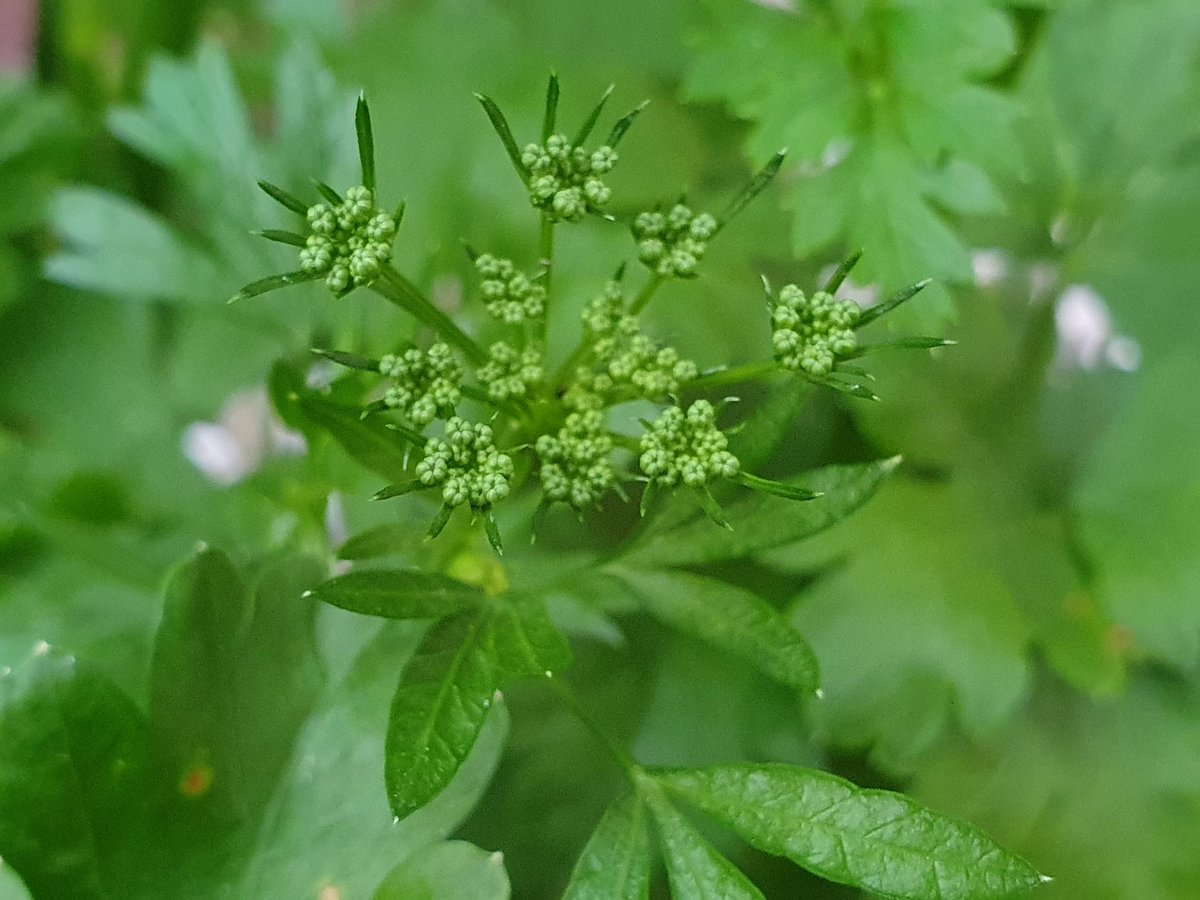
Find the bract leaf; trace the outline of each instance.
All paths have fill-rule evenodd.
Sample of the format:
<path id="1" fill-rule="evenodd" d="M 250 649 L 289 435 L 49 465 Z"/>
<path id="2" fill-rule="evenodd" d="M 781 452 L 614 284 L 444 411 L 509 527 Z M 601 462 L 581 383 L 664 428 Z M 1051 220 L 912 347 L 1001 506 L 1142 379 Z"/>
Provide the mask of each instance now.
<path id="1" fill-rule="evenodd" d="M 362 185 L 374 194 L 376 187 L 376 175 L 373 133 L 369 108 L 364 95 L 360 93 L 356 105 L 355 120 L 357 143 L 362 181 Z"/>
<path id="2" fill-rule="evenodd" d="M 693 770 L 665 770 L 653 775 L 666 790 L 718 819 L 753 846 L 768 853 L 785 857 L 824 878 L 897 898 L 965 900 L 1006 897 L 1033 887 L 1046 880 L 1028 862 L 998 846 L 974 827 L 935 812 L 904 795 L 880 790 L 864 790 L 830 773 L 776 764 L 733 764 Z"/>
<path id="3" fill-rule="evenodd" d="M 528 174 L 521 160 L 521 151 L 517 145 L 508 122 L 499 108 L 492 99 L 484 95 L 476 93 L 475 97 L 481 104 L 493 127 L 500 139 L 516 171 L 523 181 L 528 180 Z"/>

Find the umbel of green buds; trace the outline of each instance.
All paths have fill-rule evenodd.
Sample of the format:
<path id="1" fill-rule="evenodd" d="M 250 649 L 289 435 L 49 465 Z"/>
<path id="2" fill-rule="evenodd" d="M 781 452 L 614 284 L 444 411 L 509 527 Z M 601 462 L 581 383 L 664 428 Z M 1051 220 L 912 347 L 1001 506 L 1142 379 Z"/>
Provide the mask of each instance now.
<path id="1" fill-rule="evenodd" d="M 861 315 L 861 308 L 851 300 L 837 299 L 825 291 L 819 291 L 808 297 L 794 283 L 781 288 L 772 311 L 772 344 L 775 360 L 784 368 L 818 378 L 828 375 L 833 369 L 838 358 L 854 351 L 857 345 L 855 330 Z"/>
<path id="2" fill-rule="evenodd" d="M 737 475 L 740 467 L 738 459 L 727 449 L 728 439 L 715 425 L 716 411 L 707 400 L 697 400 L 685 411 L 679 406 L 668 406 L 649 427 L 640 442 L 641 452 L 639 463 L 641 470 L 652 482 L 668 487 L 682 484 L 700 488 L 715 478 L 731 478 Z"/>
<path id="3" fill-rule="evenodd" d="M 613 169 L 618 153 L 610 146 L 604 145 L 591 152 L 573 144 L 565 134 L 552 134 L 542 144 L 530 143 L 522 151 L 520 161 L 529 174 L 528 187 L 532 205 L 546 212 L 554 221 L 578 222 L 589 210 L 599 211 L 611 200 L 611 190 L 601 178 Z"/>
<path id="4" fill-rule="evenodd" d="M 450 415 L 461 401 L 462 368 L 455 359 L 451 349 L 447 344 L 439 342 L 432 345 L 427 351 L 411 348 L 399 354 L 383 356 L 379 364 L 380 373 L 395 380 L 384 395 L 384 403 L 389 407 L 399 410 L 414 424 L 425 426 L 436 418 Z"/>
<path id="5" fill-rule="evenodd" d="M 717 219 L 708 213 L 695 214 L 688 206 L 677 204 L 665 214 L 657 211 L 641 213 L 635 218 L 631 229 L 637 245 L 639 259 L 660 277 L 695 278 L 697 265 L 707 251 L 708 243 L 718 230 Z"/>
<path id="6" fill-rule="evenodd" d="M 392 241 L 396 232 L 396 222 L 392 216 L 376 208 L 372 192 L 366 187 L 359 186 L 349 189 L 340 204 L 319 203 L 307 209 L 306 218 L 309 231 L 299 255 L 301 271 L 324 274 L 326 283 L 331 290 L 339 293 L 354 287 L 369 285 L 379 276 L 381 266 L 390 260 L 392 253 Z"/>
<path id="7" fill-rule="evenodd" d="M 613 441 L 605 429 L 603 413 L 595 408 L 569 414 L 562 428 L 554 435 L 542 435 L 536 440 L 535 451 L 540 462 L 539 473 L 544 494 L 548 501 L 566 502 L 578 510 L 596 503 L 615 482 L 615 475 L 609 456 L 613 448 Z"/>
<path id="8" fill-rule="evenodd" d="M 441 486 L 444 507 L 451 508 L 467 503 L 474 509 L 484 509 L 508 496 L 513 472 L 512 458 L 495 448 L 493 432 L 489 425 L 471 423 L 456 416 L 447 420 L 443 439 L 433 438 L 427 441 L 423 458 L 416 466 L 415 473 L 421 484 L 428 487 Z"/>
<path id="9" fill-rule="evenodd" d="M 517 270 L 512 261 L 496 257 L 490 254 L 482 254 L 475 259 L 475 266 L 482 279 L 480 287 L 485 307 L 490 315 L 508 324 L 519 324 L 526 320 L 541 317 L 545 309 L 546 292 L 544 286 L 534 283 L 529 276 Z"/>
<path id="10" fill-rule="evenodd" d="M 532 387 L 542 381 L 544 374 L 542 355 L 536 347 L 530 346 L 519 352 L 505 341 L 498 341 L 491 345 L 488 352 L 488 361 L 477 370 L 477 377 L 484 384 L 489 398 L 498 402 L 525 397 Z"/>

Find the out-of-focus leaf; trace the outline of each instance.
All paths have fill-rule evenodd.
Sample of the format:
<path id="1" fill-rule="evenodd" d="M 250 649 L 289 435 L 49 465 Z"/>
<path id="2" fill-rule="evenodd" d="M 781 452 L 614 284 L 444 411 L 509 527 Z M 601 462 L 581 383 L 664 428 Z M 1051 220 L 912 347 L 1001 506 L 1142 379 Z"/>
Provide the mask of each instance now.
<path id="1" fill-rule="evenodd" d="M 920 801 L 963 817 L 1034 860 L 1055 879 L 1032 895 L 1047 900 L 1071 900 L 1082 897 L 1111 900 L 1133 897 L 1189 898 L 1200 883 L 1200 787 L 1194 766 L 1200 739 L 1200 697 L 1194 685 L 1147 675 L 1135 681 L 1124 695 L 1097 703 L 1081 701 L 1062 686 L 1047 679 L 1024 717 L 986 743 L 951 743 L 926 760 L 910 789 Z"/>
<path id="2" fill-rule="evenodd" d="M 490 853 L 472 844 L 452 840 L 425 848 L 393 869 L 375 891 L 373 900 L 508 900 L 511 892 L 501 853 Z"/>
<path id="3" fill-rule="evenodd" d="M 872 746 L 876 760 L 887 768 L 905 770 L 917 753 L 937 742 L 953 718 L 972 735 L 993 731 L 1015 712 L 1027 688 L 1029 624 L 1020 611 L 1010 587 L 990 557 L 989 532 L 964 527 L 964 501 L 958 488 L 894 481 L 857 515 L 802 544 L 775 552 L 768 558 L 807 570 L 825 567 L 819 579 L 796 598 L 791 618 L 812 646 L 820 662 L 826 699 L 814 710 L 827 720 L 834 743 L 855 747 Z"/>
<path id="4" fill-rule="evenodd" d="M 856 886 L 891 897 L 921 899 L 932 897 L 966 900 L 1007 897 L 1040 884 L 1044 879 L 1029 863 L 997 845 L 976 828 L 928 809 L 905 795 L 879 790 L 865 790 L 826 772 L 774 764 L 743 764 L 658 772 L 653 776 L 667 791 L 717 818 L 750 844 L 766 852 L 786 857 L 829 880 Z"/>
<path id="5" fill-rule="evenodd" d="M 40 643 L 24 663 L 0 670 L 0 852 L 6 865 L 17 871 L 34 897 L 101 898 L 138 895 L 145 881 L 145 815 L 151 793 L 146 722 L 133 703 L 107 680 L 78 666 L 75 660 Z"/>
<path id="6" fill-rule="evenodd" d="M 563 895 L 563 900 L 645 900 L 649 897 L 650 875 L 650 851 L 643 803 L 637 794 L 629 794 L 614 802 L 604 814 L 573 868 L 570 881 Z"/>
<path id="7" fill-rule="evenodd" d="M 626 556 L 625 560 L 639 565 L 646 564 L 681 566 L 745 557 L 804 539 L 820 532 L 846 517 L 870 499 L 899 463 L 899 457 L 866 464 L 828 467 L 798 478 L 803 487 L 822 494 L 818 499 L 802 502 L 752 492 L 745 500 L 730 504 L 724 510 L 731 527 L 728 531 L 714 528 L 708 521 L 693 522 L 670 531 L 652 533 Z"/>
<path id="8" fill-rule="evenodd" d="M 721 854 L 665 799 L 651 793 L 648 799 L 656 825 L 673 897 L 682 900 L 763 900 L 763 895 L 746 876 Z"/>
<path id="9" fill-rule="evenodd" d="M 816 657 L 799 632 L 762 599 L 740 588 L 683 572 L 663 573 L 622 569 L 619 575 L 638 595 L 647 611 L 656 618 L 681 632 L 747 661 L 765 674 L 805 696 L 817 691 L 820 679 Z"/>

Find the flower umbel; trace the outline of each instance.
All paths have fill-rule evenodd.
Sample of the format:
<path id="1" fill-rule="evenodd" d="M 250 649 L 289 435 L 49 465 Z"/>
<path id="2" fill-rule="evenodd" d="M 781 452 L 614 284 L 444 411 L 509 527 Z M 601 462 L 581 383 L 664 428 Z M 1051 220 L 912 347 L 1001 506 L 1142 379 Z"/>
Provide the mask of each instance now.
<path id="1" fill-rule="evenodd" d="M 306 218 L 309 231 L 299 255 L 301 271 L 324 274 L 327 286 L 337 294 L 356 287 L 369 285 L 379 275 L 381 266 L 390 260 L 392 253 L 392 241 L 398 225 L 392 216 L 375 208 L 372 191 L 363 186 L 351 187 L 340 204 L 319 203 L 307 209 Z"/>
<path id="2" fill-rule="evenodd" d="M 829 375 L 838 357 L 851 353 L 857 346 L 855 331 L 861 312 L 860 307 L 852 301 L 835 299 L 830 293 L 819 291 L 808 297 L 794 283 L 781 288 L 772 311 L 772 343 L 775 360 L 784 368 L 818 378 Z"/>
<path id="3" fill-rule="evenodd" d="M 697 274 L 697 265 L 707 251 L 708 243 L 718 230 L 717 220 L 709 213 L 696 214 L 684 204 L 677 204 L 665 214 L 661 212 L 643 212 L 635 218 L 631 229 L 637 245 L 639 259 L 660 277 L 694 278 Z"/>
<path id="4" fill-rule="evenodd" d="M 697 400 L 685 411 L 679 406 L 668 406 L 641 437 L 639 467 L 652 482 L 669 487 L 681 484 L 700 488 L 716 478 L 733 478 L 740 469 L 739 460 L 727 449 L 728 439 L 715 425 L 716 409 L 707 400 Z"/>
<path id="5" fill-rule="evenodd" d="M 383 356 L 379 364 L 379 372 L 395 380 L 383 398 L 387 406 L 399 410 L 416 425 L 426 425 L 438 417 L 451 415 L 462 399 L 460 388 L 464 372 L 446 343 L 434 343 L 426 352 L 411 348 L 399 354 Z"/>

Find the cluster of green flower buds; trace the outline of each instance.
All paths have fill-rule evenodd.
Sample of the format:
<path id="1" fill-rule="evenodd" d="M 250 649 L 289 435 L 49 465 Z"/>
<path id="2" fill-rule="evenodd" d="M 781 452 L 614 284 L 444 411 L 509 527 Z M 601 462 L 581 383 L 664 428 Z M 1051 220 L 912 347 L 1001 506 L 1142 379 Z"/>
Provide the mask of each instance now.
<path id="1" fill-rule="evenodd" d="M 544 494 L 549 501 L 566 502 L 578 510 L 595 503 L 614 484 L 615 476 L 609 456 L 613 448 L 613 441 L 604 427 L 603 413 L 595 409 L 569 413 L 562 428 L 554 435 L 542 435 L 536 441 L 535 450 L 540 462 L 540 477 Z"/>
<path id="2" fill-rule="evenodd" d="M 495 448 L 492 428 L 483 424 L 472 424 L 456 416 L 447 420 L 443 439 L 431 438 L 426 444 L 423 458 L 416 466 L 415 473 L 421 484 L 429 487 L 441 486 L 443 503 L 448 509 L 467 503 L 474 509 L 483 509 L 508 496 L 514 469 L 511 458 Z"/>
<path id="3" fill-rule="evenodd" d="M 637 316 L 628 313 L 619 282 L 610 281 L 602 293 L 585 308 L 582 317 L 585 330 L 591 342 L 592 352 L 600 370 L 582 366 L 575 374 L 576 385 L 585 392 L 604 398 L 622 393 L 653 400 L 676 394 L 685 383 L 697 377 L 698 369 L 692 360 L 683 359 L 673 347 L 659 345 L 642 332 Z"/>
<path id="4" fill-rule="evenodd" d="M 523 321 L 541 316 L 545 309 L 546 292 L 543 286 L 535 283 L 525 274 L 517 270 L 512 261 L 496 257 L 490 254 L 482 254 L 475 259 L 475 266 L 482 279 L 481 290 L 485 306 L 490 315 L 508 324 L 519 324 Z"/>
<path id="5" fill-rule="evenodd" d="M 449 345 L 440 342 L 432 345 L 426 352 L 413 347 L 398 354 L 388 354 L 379 361 L 379 372 L 396 380 L 384 396 L 385 405 L 400 410 L 414 424 L 424 426 L 440 416 L 451 415 L 461 400 L 462 367 L 456 360 Z"/>
<path id="6" fill-rule="evenodd" d="M 601 210 L 611 200 L 611 190 L 601 177 L 609 172 L 617 160 L 617 152 L 607 144 L 590 152 L 579 146 L 573 146 L 565 134 L 552 134 L 541 144 L 531 143 L 521 152 L 520 163 L 528 173 L 528 185 L 532 205 L 546 212 L 554 221 L 578 222 L 590 210 Z"/>
<path id="7" fill-rule="evenodd" d="M 525 397 L 533 386 L 542 381 L 544 374 L 542 354 L 536 346 L 530 346 L 519 352 L 504 340 L 491 344 L 488 353 L 488 361 L 478 368 L 476 376 L 485 386 L 489 398 L 498 402 Z"/>
<path id="8" fill-rule="evenodd" d="M 837 299 L 827 292 L 821 290 L 808 298 L 794 283 L 781 288 L 772 310 L 772 342 L 775 361 L 785 368 L 819 378 L 831 373 L 838 356 L 855 350 L 857 343 L 854 329 L 859 320 L 861 308 L 851 300 Z"/>
<path id="9" fill-rule="evenodd" d="M 694 214 L 690 207 L 677 203 L 669 212 L 643 212 L 635 218 L 631 229 L 637 245 L 639 259 L 660 277 L 695 278 L 697 266 L 707 250 L 708 243 L 718 230 L 717 220 L 708 213 Z"/>
<path id="10" fill-rule="evenodd" d="M 311 273 L 324 273 L 327 287 L 339 293 L 355 287 L 368 285 L 378 277 L 381 267 L 391 259 L 393 238 L 396 232 L 396 219 L 375 207 L 372 192 L 366 187 L 359 186 L 349 189 L 341 203 L 334 206 L 320 202 L 307 210 L 306 217 L 310 232 L 299 255 L 301 270 Z"/>
<path id="11" fill-rule="evenodd" d="M 649 427 L 641 439 L 640 468 L 651 481 L 664 486 L 685 485 L 699 487 L 718 477 L 731 478 L 739 472 L 739 460 L 727 449 L 728 439 L 715 425 L 716 411 L 707 400 L 697 400 L 685 411 L 679 406 L 668 406 Z"/>

